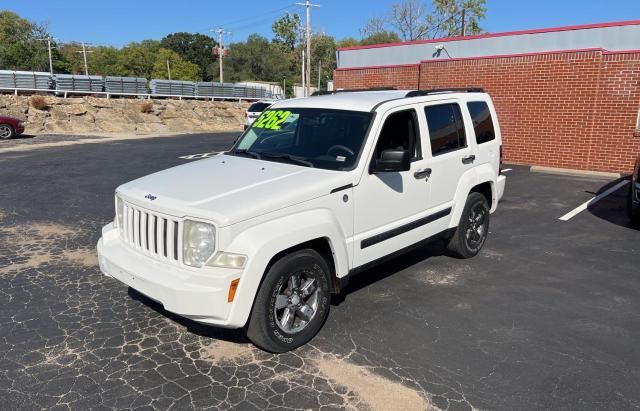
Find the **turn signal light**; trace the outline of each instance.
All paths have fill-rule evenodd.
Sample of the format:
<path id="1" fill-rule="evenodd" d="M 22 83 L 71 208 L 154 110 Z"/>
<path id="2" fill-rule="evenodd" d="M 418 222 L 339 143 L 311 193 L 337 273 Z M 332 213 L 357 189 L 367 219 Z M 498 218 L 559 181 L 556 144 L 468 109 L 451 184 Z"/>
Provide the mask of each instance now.
<path id="1" fill-rule="evenodd" d="M 236 279 L 232 281 L 229 288 L 228 297 L 228 303 L 232 303 L 234 299 L 239 282 L 239 279 Z"/>

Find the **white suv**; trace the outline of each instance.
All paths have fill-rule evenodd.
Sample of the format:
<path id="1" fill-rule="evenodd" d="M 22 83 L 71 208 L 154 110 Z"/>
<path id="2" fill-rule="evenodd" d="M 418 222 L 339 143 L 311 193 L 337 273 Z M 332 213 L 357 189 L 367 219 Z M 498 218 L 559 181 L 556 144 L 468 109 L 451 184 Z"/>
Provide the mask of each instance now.
<path id="1" fill-rule="evenodd" d="M 491 98 L 479 89 L 461 90 L 378 91 L 346 92 L 278 102 L 266 110 L 227 153 L 143 177 L 118 187 L 115 198 L 116 217 L 113 223 L 104 227 L 97 247 L 101 271 L 163 304 L 166 310 L 203 323 L 230 328 L 245 327 L 249 337 L 257 346 L 272 352 L 283 352 L 307 343 L 321 328 L 329 312 L 331 293 L 339 293 L 349 276 L 373 264 L 438 236 L 447 239 L 450 253 L 464 259 L 478 254 L 488 234 L 490 213 L 495 211 L 504 191 L 505 179 L 500 173 L 501 136 Z"/>
<path id="2" fill-rule="evenodd" d="M 277 100 L 261 100 L 251 104 L 245 113 L 245 117 L 244 128 L 245 130 L 251 126 L 251 125 L 262 113 L 265 110 Z"/>

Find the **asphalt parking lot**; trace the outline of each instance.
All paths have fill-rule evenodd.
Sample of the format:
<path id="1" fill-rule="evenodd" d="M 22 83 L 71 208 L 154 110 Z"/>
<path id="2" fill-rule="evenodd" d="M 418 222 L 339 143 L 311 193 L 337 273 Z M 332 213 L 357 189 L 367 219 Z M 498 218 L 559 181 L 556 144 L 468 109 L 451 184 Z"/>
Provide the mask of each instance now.
<path id="1" fill-rule="evenodd" d="M 625 215 L 626 185 L 566 222 L 558 218 L 616 183 L 612 181 L 531 173 L 522 166 L 509 171 L 505 196 L 491 222 L 491 233 L 482 254 L 467 261 L 447 257 L 438 241 L 359 275 L 332 307 L 327 323 L 312 343 L 288 354 L 271 355 L 254 348 L 241 332 L 206 327 L 165 312 L 159 305 L 99 272 L 94 250 L 102 226 L 113 218 L 113 191 L 120 183 L 228 148 L 238 132 L 122 141 L 0 153 L 0 403 L 3 409 L 84 409 L 88 408 L 335 409 L 628 409 L 640 407 L 640 230 L 629 227 Z"/>

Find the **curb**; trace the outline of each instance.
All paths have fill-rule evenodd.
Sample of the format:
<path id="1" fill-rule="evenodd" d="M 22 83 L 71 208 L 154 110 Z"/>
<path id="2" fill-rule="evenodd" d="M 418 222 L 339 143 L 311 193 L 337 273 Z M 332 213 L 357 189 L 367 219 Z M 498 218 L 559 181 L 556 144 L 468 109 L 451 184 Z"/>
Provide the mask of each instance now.
<path id="1" fill-rule="evenodd" d="M 608 179 L 617 179 L 621 177 L 620 173 L 605 172 L 573 169 L 559 168 L 539 166 L 531 166 L 530 171 L 533 172 L 560 175 L 573 176 L 592 177 Z"/>

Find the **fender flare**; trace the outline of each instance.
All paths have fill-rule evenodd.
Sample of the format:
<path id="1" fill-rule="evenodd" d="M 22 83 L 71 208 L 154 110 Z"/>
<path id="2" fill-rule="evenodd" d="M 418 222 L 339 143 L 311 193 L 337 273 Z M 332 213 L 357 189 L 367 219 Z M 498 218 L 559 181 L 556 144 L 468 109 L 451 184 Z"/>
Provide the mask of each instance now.
<path id="1" fill-rule="evenodd" d="M 253 226 L 237 235 L 228 246 L 225 251 L 242 254 L 249 256 L 246 266 L 242 274 L 228 320 L 229 325 L 240 327 L 244 326 L 249 317 L 256 296 L 269 263 L 275 255 L 283 251 L 309 241 L 321 238 L 327 239 L 332 251 L 337 277 L 345 276 L 349 271 L 349 261 L 345 237 L 336 218 L 328 209 L 316 209 L 282 217 Z M 287 230 L 281 228 L 286 226 Z"/>
<path id="2" fill-rule="evenodd" d="M 488 182 L 491 187 L 492 203 L 491 212 L 495 211 L 498 202 L 495 181 L 496 176 L 494 170 L 490 164 L 483 164 L 467 171 L 461 176 L 454 196 L 453 205 L 453 210 L 449 224 L 449 228 L 454 228 L 458 226 L 468 195 L 474 187 L 480 184 Z"/>

